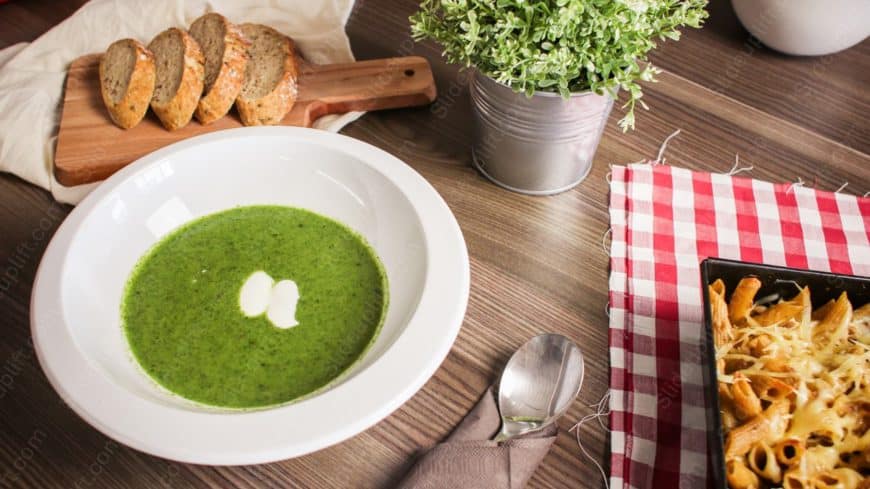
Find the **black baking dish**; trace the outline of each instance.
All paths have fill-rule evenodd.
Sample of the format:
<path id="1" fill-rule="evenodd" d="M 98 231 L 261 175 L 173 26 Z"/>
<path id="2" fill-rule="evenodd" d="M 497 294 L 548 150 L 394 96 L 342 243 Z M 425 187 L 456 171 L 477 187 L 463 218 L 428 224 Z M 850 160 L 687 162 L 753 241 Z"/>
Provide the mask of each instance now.
<path id="1" fill-rule="evenodd" d="M 713 341 L 708 292 L 708 285 L 721 278 L 726 286 L 727 300 L 741 278 L 750 275 L 758 277 L 762 283 L 762 287 L 756 296 L 761 298 L 775 293 L 788 298 L 797 294 L 795 282 L 802 287 L 809 285 L 813 307 L 819 307 L 830 300 L 837 298 L 844 290 L 856 308 L 870 301 L 870 277 L 863 277 L 804 270 L 712 258 L 708 258 L 701 263 L 701 276 L 705 315 L 704 333 L 702 337 L 702 358 L 705 365 L 704 376 L 707 411 L 708 450 L 711 455 L 714 485 L 715 489 L 727 489 L 724 462 L 724 438 L 721 427 L 718 390 L 716 382 L 715 349 Z"/>

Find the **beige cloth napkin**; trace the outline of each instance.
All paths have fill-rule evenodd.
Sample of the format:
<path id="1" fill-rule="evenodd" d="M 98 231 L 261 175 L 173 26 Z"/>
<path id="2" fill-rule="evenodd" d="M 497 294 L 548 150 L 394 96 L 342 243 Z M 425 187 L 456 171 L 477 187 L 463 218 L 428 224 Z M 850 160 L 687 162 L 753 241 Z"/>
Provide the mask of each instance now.
<path id="1" fill-rule="evenodd" d="M 31 43 L 20 43 L 0 51 L 0 171 L 10 172 L 29 182 L 51 191 L 57 200 L 67 203 L 78 203 L 96 184 L 65 188 L 54 180 L 52 169 L 53 155 L 66 69 L 71 61 L 81 55 L 104 51 L 113 40 L 131 36 L 146 43 L 156 34 L 170 26 L 187 27 L 195 18 L 209 11 L 220 12 L 236 23 L 254 22 L 267 24 L 293 37 L 305 57 L 313 62 L 322 64 L 353 61 L 353 57 L 344 27 L 353 6 L 353 0 L 267 0 L 93 0 L 62 22 Z M 362 115 L 357 112 L 336 116 L 327 116 L 317 121 L 314 127 L 335 131 Z"/>
<path id="2" fill-rule="evenodd" d="M 540 432 L 534 433 L 499 444 L 490 440 L 500 429 L 500 418 L 494 393 L 489 389 L 474 408 L 463 420 L 446 441 L 435 446 L 421 457 L 399 485 L 398 489 L 518 489 L 524 487 L 556 439 L 558 428 L 554 425 Z"/>

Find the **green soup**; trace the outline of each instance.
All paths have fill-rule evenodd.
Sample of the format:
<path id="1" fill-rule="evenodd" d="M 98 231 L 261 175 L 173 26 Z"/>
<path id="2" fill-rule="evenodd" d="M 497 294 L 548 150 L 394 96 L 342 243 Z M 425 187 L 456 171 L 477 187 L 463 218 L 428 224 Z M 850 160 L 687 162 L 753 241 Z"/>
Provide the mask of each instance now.
<path id="1" fill-rule="evenodd" d="M 237 208 L 200 218 L 176 230 L 155 245 L 138 263 L 127 283 L 122 306 L 122 323 L 132 354 L 147 373 L 166 389 L 193 401 L 221 407 L 252 408 L 288 402 L 322 388 L 358 360 L 377 335 L 386 313 L 388 288 L 385 272 L 375 253 L 363 238 L 339 222 L 302 209 L 274 206 L 254 206 Z M 264 316 L 247 318 L 240 309 L 239 292 L 248 277 L 255 271 L 264 271 L 276 280 L 289 279 L 296 283 L 299 293 L 295 316 L 299 325 L 288 329 L 278 329 Z"/>

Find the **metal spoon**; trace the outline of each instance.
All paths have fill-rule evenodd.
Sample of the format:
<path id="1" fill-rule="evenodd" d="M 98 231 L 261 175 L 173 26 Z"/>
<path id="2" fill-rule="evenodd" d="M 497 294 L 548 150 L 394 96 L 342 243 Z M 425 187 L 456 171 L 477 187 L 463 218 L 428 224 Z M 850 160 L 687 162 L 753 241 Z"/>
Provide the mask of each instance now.
<path id="1" fill-rule="evenodd" d="M 568 408 L 579 392 L 584 374 L 584 362 L 582 352 L 571 340 L 564 336 L 556 334 L 543 334 L 530 339 L 515 352 L 505 367 L 500 380 L 498 400 L 502 423 L 500 432 L 495 436 L 494 441 L 503 441 L 527 433 L 543 429 L 557 420 Z"/>

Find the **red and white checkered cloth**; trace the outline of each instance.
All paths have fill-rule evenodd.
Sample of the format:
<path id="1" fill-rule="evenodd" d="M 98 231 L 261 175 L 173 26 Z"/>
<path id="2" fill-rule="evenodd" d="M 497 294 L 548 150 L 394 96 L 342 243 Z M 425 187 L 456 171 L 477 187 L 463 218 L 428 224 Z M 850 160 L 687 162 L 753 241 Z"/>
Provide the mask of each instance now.
<path id="1" fill-rule="evenodd" d="M 870 199 L 726 175 L 695 172 L 665 165 L 636 164 L 612 168 L 610 215 L 612 231 L 610 289 L 611 425 L 611 488 L 704 488 L 709 484 L 705 406 L 700 344 L 704 320 L 699 263 L 707 256 L 857 275 L 870 275 Z"/>

